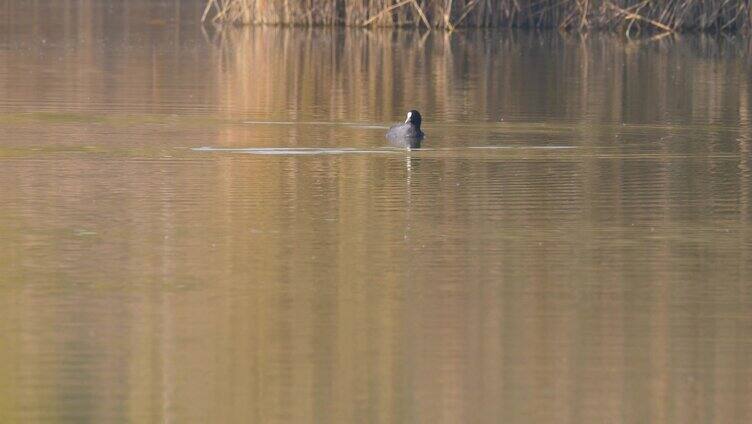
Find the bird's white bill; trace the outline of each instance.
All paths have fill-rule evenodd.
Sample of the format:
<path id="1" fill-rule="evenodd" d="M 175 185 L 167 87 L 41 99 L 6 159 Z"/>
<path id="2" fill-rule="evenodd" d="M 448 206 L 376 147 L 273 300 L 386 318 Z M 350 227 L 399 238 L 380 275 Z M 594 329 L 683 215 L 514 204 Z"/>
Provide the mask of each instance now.
<path id="1" fill-rule="evenodd" d="M 407 117 L 405 123 L 408 123 L 410 121 L 412 114 L 412 112 L 408 112 L 407 115 Z"/>

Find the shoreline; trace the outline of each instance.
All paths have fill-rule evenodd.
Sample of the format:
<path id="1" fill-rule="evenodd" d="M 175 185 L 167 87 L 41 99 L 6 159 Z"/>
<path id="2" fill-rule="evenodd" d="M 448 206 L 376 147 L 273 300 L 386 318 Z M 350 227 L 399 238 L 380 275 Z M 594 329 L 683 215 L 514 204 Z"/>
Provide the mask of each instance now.
<path id="1" fill-rule="evenodd" d="M 451 31 L 462 28 L 488 28 L 551 29 L 572 32 L 606 31 L 623 33 L 629 36 L 647 33 L 748 33 L 752 26 L 752 5 L 742 1 L 700 0 L 686 0 L 682 3 L 652 4 L 647 1 L 540 0 L 502 1 L 495 3 L 477 0 L 374 0 L 365 5 L 335 0 L 310 0 L 306 7 L 291 5 L 287 2 L 252 0 L 207 0 L 200 20 L 216 24 L 321 27 L 418 27 Z"/>

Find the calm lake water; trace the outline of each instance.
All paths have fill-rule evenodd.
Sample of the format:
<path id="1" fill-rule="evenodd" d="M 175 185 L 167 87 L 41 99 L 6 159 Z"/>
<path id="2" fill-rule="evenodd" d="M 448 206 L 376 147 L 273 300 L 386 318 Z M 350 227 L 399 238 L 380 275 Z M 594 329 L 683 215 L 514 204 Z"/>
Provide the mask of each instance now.
<path id="1" fill-rule="evenodd" d="M 752 421 L 752 52 L 749 41 L 732 37 L 683 36 L 628 41 L 614 35 L 468 31 L 455 32 L 258 28 L 217 31 L 197 25 L 204 2 L 147 2 L 41 1 L 0 5 L 0 422 L 81 422 L 604 423 L 742 423 Z M 421 111 L 427 136 L 422 150 L 385 149 L 384 130 L 413 107 Z"/>

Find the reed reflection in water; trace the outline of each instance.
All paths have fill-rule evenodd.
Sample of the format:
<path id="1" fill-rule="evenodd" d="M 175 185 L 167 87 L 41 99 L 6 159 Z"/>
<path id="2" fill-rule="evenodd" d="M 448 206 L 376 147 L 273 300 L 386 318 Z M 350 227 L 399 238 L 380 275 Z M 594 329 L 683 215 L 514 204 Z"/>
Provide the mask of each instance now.
<path id="1" fill-rule="evenodd" d="M 140 27 L 130 19 L 123 32 L 92 26 L 87 44 L 70 34 L 43 46 L 27 31 L 4 33 L 0 74 L 0 311 L 0 417 L 3 421 L 348 422 L 748 422 L 752 416 L 752 346 L 748 54 L 741 41 L 695 38 L 626 45 L 611 37 L 565 38 L 552 34 L 474 32 L 449 35 L 415 32 L 246 29 L 210 42 L 190 24 Z M 370 154 L 384 144 L 382 128 L 414 105 L 425 115 L 428 149 L 399 154 Z M 357 149 L 366 153 L 315 155 L 258 155 L 229 151 L 189 150 L 198 147 Z"/>

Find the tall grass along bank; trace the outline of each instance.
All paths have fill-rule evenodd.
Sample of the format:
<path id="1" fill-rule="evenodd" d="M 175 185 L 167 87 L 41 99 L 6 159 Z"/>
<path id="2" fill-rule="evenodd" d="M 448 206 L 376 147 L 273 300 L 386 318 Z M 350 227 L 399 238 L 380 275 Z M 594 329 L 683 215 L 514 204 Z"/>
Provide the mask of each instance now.
<path id="1" fill-rule="evenodd" d="M 451 29 L 458 27 L 505 27 L 558 28 L 567 30 L 612 29 L 634 33 L 644 31 L 733 31 L 748 30 L 752 21 L 752 8 L 749 0 L 555 0 L 297 0 L 208 0 L 203 18 L 217 23 L 291 25 L 404 26 L 421 26 Z"/>

